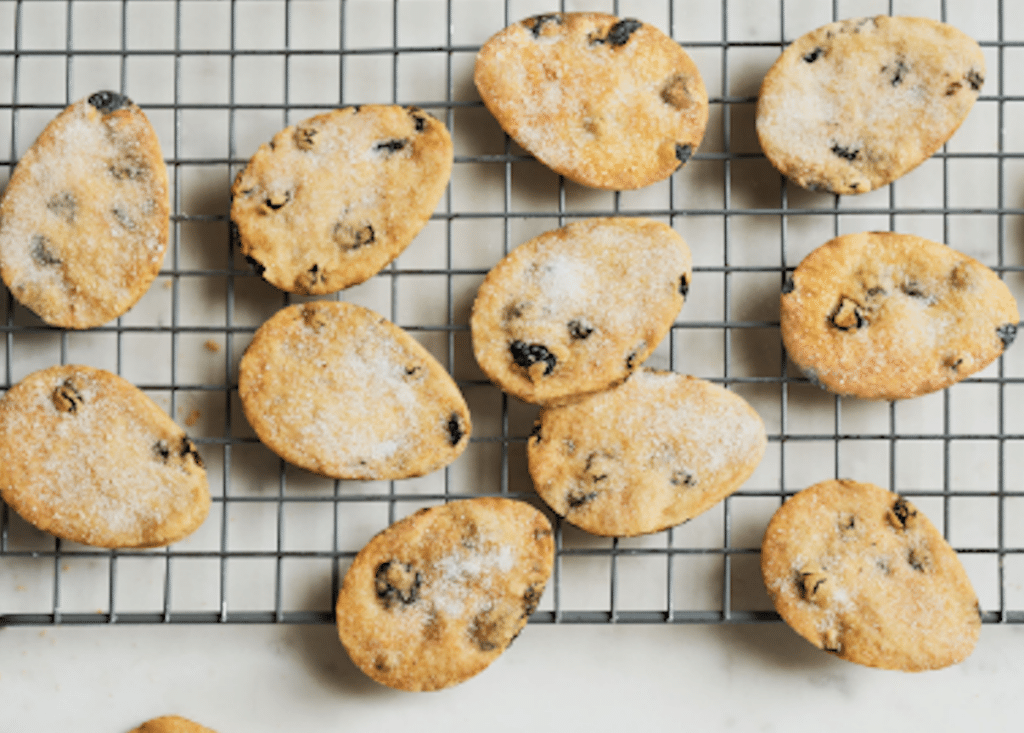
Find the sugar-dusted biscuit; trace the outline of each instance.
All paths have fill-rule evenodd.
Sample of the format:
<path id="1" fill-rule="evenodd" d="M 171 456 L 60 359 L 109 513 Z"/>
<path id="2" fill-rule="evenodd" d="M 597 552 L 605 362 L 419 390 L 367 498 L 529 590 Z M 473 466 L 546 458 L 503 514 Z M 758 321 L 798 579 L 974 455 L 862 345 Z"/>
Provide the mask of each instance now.
<path id="1" fill-rule="evenodd" d="M 214 733 L 216 732 L 190 720 L 174 715 L 169 715 L 149 720 L 128 733 Z"/>
<path id="2" fill-rule="evenodd" d="M 1019 315 L 1013 295 L 995 273 L 978 261 L 947 246 L 915 236 L 884 232 L 868 232 L 839 236 L 810 253 L 795 270 L 781 297 L 781 333 L 789 357 L 813 380 L 832 392 L 872 399 L 903 399 L 945 388 L 978 371 L 1000 356 L 1016 337 Z"/>
<path id="3" fill-rule="evenodd" d="M 168 177 L 156 135 L 144 113 L 130 99 L 114 92 L 99 92 L 68 107 L 52 120 L 17 164 L 0 202 L 0 275 L 16 299 L 50 325 L 82 330 L 101 325 L 127 312 L 147 290 L 161 268 L 167 246 L 169 227 Z"/>
<path id="4" fill-rule="evenodd" d="M 635 189 L 665 179 L 690 158 L 702 140 L 708 118 L 708 97 L 697 67 L 679 44 L 650 24 L 600 13 L 581 12 L 540 15 L 512 24 L 489 39 L 479 51 L 473 79 L 484 103 L 510 137 L 555 172 L 584 185 L 602 189 Z"/>
<path id="5" fill-rule="evenodd" d="M 604 536 L 632 536 L 660 531 L 693 518 L 734 492 L 753 473 L 767 449 L 764 422 L 742 397 L 710 382 L 681 374 L 638 369 L 622 384 L 563 405 L 543 407 L 527 446 L 528 468 L 538 494 L 554 511 L 585 531 Z"/>
<path id="6" fill-rule="evenodd" d="M 909 671 L 936 669 L 960 662 L 972 652 L 982 627 L 978 602 L 968 577 L 954 550 L 925 516 L 906 499 L 872 484 L 846 480 L 830 480 L 815 485 L 788 499 L 770 520 L 762 544 L 761 564 L 765 585 L 779 614 L 795 631 L 816 646 L 847 660 L 872 667 Z"/>
<path id="7" fill-rule="evenodd" d="M 668 225 L 643 218 L 612 218 L 587 219 L 543 234 L 517 247 L 488 273 L 476 296 L 470 322 L 474 354 L 484 374 L 506 391 L 528 402 L 544 403 L 602 389 L 624 379 L 647 358 L 670 329 L 688 291 L 691 278 L 691 256 L 685 241 Z"/>
<path id="8" fill-rule="evenodd" d="M 355 664 L 378 683 L 407 691 L 429 691 L 453 686 L 479 673 L 498 657 L 521 630 L 538 603 L 553 567 L 554 545 L 550 523 L 542 513 L 524 502 L 501 498 L 475 498 L 424 509 L 396 523 L 377 535 L 359 552 L 345 576 L 335 607 L 340 639 Z"/>
<path id="9" fill-rule="evenodd" d="M 196 529 L 207 516 L 210 504 L 206 474 L 195 446 L 173 420 L 140 390 L 112 373 L 83 365 L 56 366 L 31 374 L 9 389 L 0 401 L 0 498 L 28 522 L 58 537 L 94 546 L 116 548 L 157 547 L 180 540 Z"/>
<path id="10" fill-rule="evenodd" d="M 231 221 L 237 226 L 241 251 L 267 281 L 285 291 L 303 294 L 327 294 L 367 280 L 400 254 L 427 223 L 446 188 L 453 164 L 453 145 L 444 124 L 417 108 L 388 105 L 366 105 L 339 109 L 316 116 L 282 130 L 258 149 L 232 186 Z"/>
<path id="11" fill-rule="evenodd" d="M 969 113 L 984 81 L 985 63 L 981 49 L 975 41 L 952 26 L 925 18 L 877 16 L 833 22 L 800 37 L 787 47 L 763 79 L 756 110 L 756 132 L 767 158 L 785 175 L 805 188 L 843 194 L 863 193 L 888 184 L 929 158 L 951 137 Z"/>
<path id="12" fill-rule="evenodd" d="M 347 303 L 320 301 L 283 308 L 259 328 L 241 360 L 239 371 L 239 394 L 245 414 L 260 440 L 286 461 L 331 478 L 372 480 L 405 478 L 426 474 L 454 461 L 468 445 L 471 426 L 468 408 L 455 382 L 428 351 L 403 330 L 369 309 Z"/>

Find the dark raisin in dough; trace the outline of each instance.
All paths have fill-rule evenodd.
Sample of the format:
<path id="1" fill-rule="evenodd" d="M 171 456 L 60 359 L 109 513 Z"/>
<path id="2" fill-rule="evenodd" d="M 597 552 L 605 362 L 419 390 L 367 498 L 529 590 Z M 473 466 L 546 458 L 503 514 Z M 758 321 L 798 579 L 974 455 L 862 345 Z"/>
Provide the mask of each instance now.
<path id="1" fill-rule="evenodd" d="M 1005 324 L 997 329 L 997 333 L 1004 345 L 1004 349 L 1010 346 L 1014 341 L 1016 337 L 1018 329 L 1018 324 Z"/>
<path id="2" fill-rule="evenodd" d="M 417 600 L 419 588 L 422 582 L 422 575 L 409 564 L 402 563 L 396 560 L 390 560 L 378 566 L 375 575 L 375 591 L 378 598 L 387 610 L 398 604 L 409 605 Z"/>
<path id="3" fill-rule="evenodd" d="M 552 373 L 557 363 L 557 359 L 547 348 L 540 344 L 528 344 L 518 340 L 512 342 L 509 347 L 514 362 L 519 366 L 528 369 L 535 363 L 543 361 L 546 365 L 543 375 L 546 376 Z"/>
<path id="4" fill-rule="evenodd" d="M 543 14 L 532 17 L 526 21 L 527 27 L 529 27 L 532 33 L 534 38 L 539 38 L 544 25 L 553 22 L 561 25 L 562 19 L 559 14 Z M 532 25 L 529 24 L 532 20 Z"/>
<path id="5" fill-rule="evenodd" d="M 619 47 L 625 45 L 629 40 L 633 33 L 637 31 L 643 25 L 639 20 L 627 18 L 619 21 L 612 26 L 604 39 L 599 39 L 598 42 L 609 44 L 614 47 Z"/>
<path id="6" fill-rule="evenodd" d="M 129 106 L 133 103 L 128 97 L 112 91 L 100 91 L 88 97 L 88 103 L 104 114 L 108 114 Z"/>
<path id="7" fill-rule="evenodd" d="M 379 151 L 384 151 L 388 153 L 392 153 L 397 152 L 405 148 L 409 141 L 406 139 L 392 139 L 375 145 L 374 150 Z"/>

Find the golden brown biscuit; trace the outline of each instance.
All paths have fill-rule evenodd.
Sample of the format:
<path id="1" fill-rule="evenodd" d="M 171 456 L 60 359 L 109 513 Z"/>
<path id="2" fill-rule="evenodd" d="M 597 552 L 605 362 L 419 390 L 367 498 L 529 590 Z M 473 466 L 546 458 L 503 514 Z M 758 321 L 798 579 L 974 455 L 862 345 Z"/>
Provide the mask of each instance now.
<path id="1" fill-rule="evenodd" d="M 960 662 L 971 653 L 980 633 L 981 623 L 977 598 L 962 564 L 938 531 L 910 502 L 875 485 L 846 480 L 819 483 L 789 498 L 770 520 L 762 545 L 762 572 L 768 592 L 783 619 L 812 644 L 847 660 L 873 667 L 910 671 L 937 669 Z"/>
<path id="2" fill-rule="evenodd" d="M 167 174 L 157 138 L 144 113 L 130 99 L 114 92 L 99 92 L 68 107 L 52 121 L 18 163 L 0 202 L 0 275 L 16 299 L 49 324 L 65 328 L 84 329 L 101 325 L 127 312 L 147 290 L 161 268 L 168 241 L 169 205 Z"/>
<path id="3" fill-rule="evenodd" d="M 147 721 L 128 733 L 217 733 L 212 730 L 182 717 L 181 716 L 164 716 Z"/>
<path id="4" fill-rule="evenodd" d="M 539 601 L 553 566 L 554 548 L 551 526 L 545 516 L 527 503 L 501 498 L 481 498 L 457 501 L 422 510 L 394 524 L 373 538 L 359 553 L 345 576 L 337 601 L 336 612 L 340 639 L 356 665 L 379 683 L 402 690 L 425 691 L 447 688 L 477 674 L 494 661 L 520 632 Z"/>
<path id="5" fill-rule="evenodd" d="M 785 175 L 805 188 L 843 194 L 863 193 L 888 184 L 926 160 L 950 138 L 970 112 L 984 81 L 985 62 L 977 42 L 952 26 L 924 18 L 879 16 L 833 22 L 800 37 L 785 49 L 763 80 L 756 110 L 756 128 L 760 144 L 769 160 Z"/>
<path id="6" fill-rule="evenodd" d="M 305 120 L 278 133 L 269 144 L 262 145 L 232 185 L 231 219 L 238 228 L 240 250 L 268 282 L 283 290 L 303 294 L 327 294 L 367 280 L 400 254 L 427 223 L 448 183 L 453 163 L 453 146 L 445 125 L 417 108 L 388 105 L 367 105 L 340 109 Z"/>
<path id="7" fill-rule="evenodd" d="M 632 536 L 660 531 L 700 514 L 736 490 L 754 472 L 766 449 L 765 424 L 747 402 L 734 393 L 704 380 L 680 374 L 639 369 L 621 385 L 583 397 L 564 406 L 544 407 L 527 445 L 529 469 L 536 491 L 553 510 L 578 527 L 601 536 Z"/>
<path id="8" fill-rule="evenodd" d="M 599 13 L 556 13 L 528 18 L 505 28 L 486 42 L 478 54 L 473 78 L 484 104 L 513 139 L 548 167 L 583 185 L 604 189 L 636 189 L 666 178 L 689 159 L 702 140 L 708 117 L 708 98 L 698 69 L 680 45 L 652 25 Z"/>
<path id="9" fill-rule="evenodd" d="M 483 372 L 505 391 L 531 403 L 545 403 L 603 389 L 624 379 L 652 353 L 671 327 L 689 289 L 692 268 L 690 252 L 683 238 L 665 224 L 647 219 L 614 217 L 584 220 L 541 235 L 517 247 L 488 273 L 475 298 L 470 323 L 474 353 Z"/>
<path id="10" fill-rule="evenodd" d="M 796 268 L 781 297 L 781 332 L 788 355 L 812 379 L 834 393 L 872 399 L 903 399 L 945 388 L 984 368 L 1004 352 L 1016 337 L 1019 315 L 1013 295 L 995 273 L 976 260 L 949 247 L 916 236 L 882 232 L 868 232 L 841 236 L 812 251 Z"/>
<path id="11" fill-rule="evenodd" d="M 239 394 L 246 416 L 262 442 L 284 459 L 305 469 L 333 478 L 371 480 L 408 478 L 432 472 L 455 460 L 468 445 L 471 428 L 468 406 L 447 371 L 408 333 L 372 311 L 349 303 L 320 301 L 283 308 L 259 328 L 241 360 L 239 371 Z"/>
<path id="12" fill-rule="evenodd" d="M 0 497 L 23 518 L 40 529 L 62 538 L 99 547 L 133 548 L 156 547 L 180 540 L 196 529 L 207 516 L 210 500 L 205 471 L 199 453 L 180 427 L 141 391 L 111 372 L 69 364 L 35 372 L 11 388 L 0 401 Z"/>

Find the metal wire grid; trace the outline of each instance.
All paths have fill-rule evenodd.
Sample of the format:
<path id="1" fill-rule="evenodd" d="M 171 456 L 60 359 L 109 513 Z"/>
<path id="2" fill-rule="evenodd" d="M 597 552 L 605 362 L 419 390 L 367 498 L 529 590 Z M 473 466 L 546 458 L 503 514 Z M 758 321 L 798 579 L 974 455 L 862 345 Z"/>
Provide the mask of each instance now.
<path id="1" fill-rule="evenodd" d="M 700 336 L 718 343 L 700 375 L 740 391 L 774 414 L 767 421 L 774 463 L 723 504 L 687 526 L 638 540 L 598 540 L 558 523 L 554 577 L 532 623 L 724 623 L 775 621 L 756 572 L 758 528 L 782 499 L 807 485 L 794 478 L 793 465 L 804 463 L 808 446 L 826 467 L 815 480 L 849 474 L 851 446 L 882 444 L 881 483 L 940 510 L 929 512 L 965 559 L 981 558 L 988 587 L 980 589 L 985 622 L 1024 622 L 1024 603 L 1014 608 L 1007 562 L 1024 552 L 1008 538 L 1020 488 L 1007 475 L 1024 433 L 1008 431 L 1014 386 L 1024 382 L 1003 364 L 965 383 L 996 390 L 996 422 L 989 430 L 959 430 L 951 389 L 938 396 L 941 429 L 902 430 L 903 404 L 874 405 L 871 429 L 851 429 L 865 404 L 817 393 L 808 398 L 807 380 L 791 373 L 779 343 L 777 313 L 769 298 L 758 317 L 738 317 L 737 279 L 760 276 L 779 286 L 796 263 L 794 221 L 826 221 L 833 236 L 858 217 L 882 217 L 892 230 L 915 215 L 941 218 L 941 240 L 950 242 L 951 222 L 959 215 L 993 220 L 997 251 L 985 262 L 1009 280 L 1024 270 L 1008 256 L 1007 222 L 1024 210 L 1007 204 L 1006 163 L 1020 157 L 1006 150 L 1007 104 L 1021 99 L 1005 94 L 1005 57 L 1023 41 L 1004 37 L 1004 0 L 997 0 L 997 36 L 981 43 L 998 61 L 980 102 L 996 105 L 997 147 L 984 152 L 940 152 L 941 204 L 897 205 L 902 182 L 888 187 L 888 203 L 854 207 L 838 197 L 809 198 L 768 169 L 759 152 L 736 144 L 735 112 L 750 109 L 755 96 L 730 92 L 730 55 L 756 48 L 775 54 L 788 41 L 786 0 L 778 0 L 778 40 L 729 40 L 734 16 L 751 10 L 751 0 L 720 0 L 720 38 L 693 41 L 680 19 L 690 8 L 668 0 L 663 27 L 693 53 L 719 53 L 720 94 L 709 88 L 720 150 L 706 143 L 688 167 L 720 166 L 721 206 L 691 206 L 678 173 L 661 188 L 665 203 L 652 206 L 619 193 L 595 200 L 557 177 L 552 201 L 532 209 L 519 205 L 517 167 L 535 164 L 506 137 L 496 152 L 460 151 L 463 113 L 480 112 L 482 104 L 457 94 L 459 58 L 472 58 L 479 44 L 457 42 L 456 28 L 475 7 L 450 0 L 438 4 L 446 18 L 443 44 L 401 44 L 400 19 L 413 0 L 391 0 L 391 44 L 366 47 L 345 44 L 353 36 L 351 3 L 338 4 L 338 48 L 296 49 L 293 26 L 300 0 L 264 3 L 282 9 L 283 45 L 251 49 L 239 43 L 239 16 L 254 4 L 238 0 L 215 4 L 228 11 L 229 45 L 222 49 L 190 48 L 183 43 L 183 15 L 189 0 L 170 0 L 174 47 L 165 49 L 136 48 L 129 42 L 130 16 L 144 0 L 18 0 L 10 4 L 12 39 L 0 58 L 11 69 L 9 97 L 0 107 L 11 119 L 7 175 L 28 143 L 21 120 L 32 111 L 50 116 L 90 90 L 75 89 L 75 64 L 101 57 L 116 60 L 119 90 L 132 96 L 131 61 L 147 56 L 173 62 L 173 101 L 142 105 L 151 116 L 164 113 L 171 119 L 172 242 L 161 278 L 171 293 L 166 320 L 125 317 L 91 332 L 113 351 L 95 358 L 131 379 L 137 335 L 166 337 L 169 348 L 166 378 L 134 378 L 142 390 L 165 396 L 172 416 L 192 393 L 223 410 L 223 429 L 193 436 L 211 467 L 215 510 L 206 524 L 213 540 L 144 552 L 102 551 L 42 537 L 2 505 L 0 514 L 0 624 L 327 623 L 346 563 L 371 534 L 420 506 L 463 496 L 493 493 L 534 500 L 520 464 L 532 413 L 459 364 L 467 358 L 466 281 L 480 280 L 489 267 L 466 264 L 454 230 L 462 222 L 497 223 L 503 255 L 524 239 L 519 225 L 541 230 L 582 217 L 624 214 L 662 218 L 686 233 L 691 221 L 712 221 L 721 231 L 721 261 L 696 265 L 692 301 L 702 281 L 720 283 L 720 317 L 688 318 L 689 302 L 661 352 L 662 366 L 684 371 L 689 365 L 687 346 Z M 489 416 L 474 408 L 474 422 L 496 424 L 496 435 L 475 434 L 471 442 L 497 464 L 497 482 L 482 492 L 453 465 L 422 486 L 400 481 L 371 486 L 335 481 L 308 492 L 308 479 L 273 458 L 271 491 L 249 492 L 240 466 L 263 450 L 245 427 L 237 403 L 235 366 L 256 325 L 239 316 L 242 290 L 255 290 L 275 308 L 296 300 L 273 291 L 240 262 L 229 235 L 225 193 L 214 213 L 189 213 L 185 169 L 196 167 L 210 173 L 226 190 L 252 150 L 238 142 L 239 115 L 252 111 L 280 115 L 278 128 L 303 118 L 309 111 L 365 102 L 347 89 L 346 65 L 367 57 L 391 59 L 390 101 L 424 107 L 443 118 L 456 139 L 456 169 L 496 171 L 501 204 L 490 211 L 464 206 L 450 188 L 432 223 L 444 249 L 441 266 L 409 267 L 402 257 L 371 282 L 384 303 L 383 314 L 414 331 L 454 373 L 462 389 L 490 407 Z M 54 353 L 61 364 L 75 359 L 78 335 L 45 327 L 7 296 L 4 389 Z M 284 65 L 281 103 L 245 103 L 236 98 L 237 67 L 243 59 L 278 58 Z M 952 206 L 953 163 L 995 159 L 998 195 L 994 206 Z M 335 59 L 338 69 L 337 99 L 322 103 L 292 100 L 293 66 L 304 56 Z M 230 81 L 225 103 L 187 102 L 183 60 L 214 57 L 225 60 Z M 192 156 L 183 151 L 184 114 L 194 111 L 226 112 L 227 133 L 223 155 Z M 119 16 L 120 48 L 96 49 L 75 44 L 75 19 L 90 5 L 112 6 Z M 417 62 L 431 53 L 444 55 L 445 99 L 425 99 L 400 93 L 400 64 Z M 24 102 L 23 64 L 37 58 L 64 60 L 64 95 L 45 102 Z M 951 534 L 962 500 L 994 500 L 996 517 L 987 542 L 958 542 Z M 402 305 L 422 282 L 441 279 L 444 292 L 443 323 L 404 323 Z M 770 222 L 778 241 L 777 262 L 745 265 L 737 232 L 751 219 Z M 954 469 L 960 448 L 994 444 L 994 474 L 984 487 L 959 488 Z M 285 531 L 296 506 L 329 517 L 329 537 L 317 546 L 290 550 Z M 64 49 L 38 49 L 23 45 L 27 10 L 42 7 L 65 25 Z M 183 318 L 194 282 L 217 284 L 223 303 L 223 324 L 193 326 Z M 189 338 L 215 339 L 224 346 L 218 379 L 186 380 Z M 939 445 L 941 480 L 907 485 L 900 457 L 914 444 Z M 320 562 L 322 594 L 296 611 L 290 608 L 288 574 L 292 561 Z M 777 204 L 748 207 L 734 202 L 734 174 L 746 162 L 762 165 L 757 187 L 777 193 Z M 192 225 L 215 226 L 227 266 L 191 266 Z M 271 521 L 264 548 L 240 549 L 231 541 L 240 531 L 233 521 L 256 513 Z M 259 601 L 234 602 L 232 588 L 249 584 L 246 560 L 269 564 L 269 592 Z M 189 583 L 194 560 L 216 566 L 206 596 L 185 603 L 180 589 Z M 778 372 L 747 368 L 752 346 L 743 339 L 763 331 Z M 357 537 L 346 537 L 346 515 L 360 508 L 381 509 Z M 123 603 L 124 589 L 145 581 L 157 585 L 150 604 Z M 542 9 L 522 9 L 505 0 L 492 31 Z M 67 589 L 72 577 L 87 600 L 70 602 Z M 865 13 L 846 9 L 831 1 L 831 19 Z M 603 9 L 621 16 L 633 8 L 617 1 Z M 815 430 L 801 427 L 810 411 L 819 415 Z M 141 558 L 146 580 L 130 567 Z M 897 13 L 891 0 L 877 12 Z M 738 527 L 751 506 L 755 519 Z M 947 19 L 946 2 L 939 3 L 938 16 Z M 707 572 L 689 568 L 697 560 Z"/>

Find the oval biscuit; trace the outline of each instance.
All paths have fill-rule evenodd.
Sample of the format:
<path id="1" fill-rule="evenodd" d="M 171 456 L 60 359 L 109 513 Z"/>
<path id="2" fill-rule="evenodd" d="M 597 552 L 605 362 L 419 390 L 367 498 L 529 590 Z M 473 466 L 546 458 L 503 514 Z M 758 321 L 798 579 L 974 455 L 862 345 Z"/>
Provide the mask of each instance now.
<path id="1" fill-rule="evenodd" d="M 405 331 L 371 310 L 347 303 L 322 301 L 290 306 L 279 311 L 258 329 L 239 366 L 239 395 L 247 418 L 261 441 L 288 462 L 331 478 L 372 480 L 406 478 L 425 474 L 451 463 L 468 445 L 471 426 L 468 408 L 456 384 L 441 365 Z"/>
<path id="2" fill-rule="evenodd" d="M 304 294 L 327 294 L 367 280 L 400 254 L 427 223 L 446 188 L 453 164 L 453 146 L 445 125 L 417 108 L 391 105 L 366 105 L 339 109 L 307 119 L 276 134 L 271 142 L 261 146 L 232 185 L 231 221 L 237 226 L 241 251 L 267 281 L 283 291 Z"/>
<path id="3" fill-rule="evenodd" d="M 216 733 L 210 729 L 192 721 L 175 715 L 157 717 L 148 721 L 128 733 Z"/>
<path id="4" fill-rule="evenodd" d="M 756 111 L 756 132 L 765 155 L 782 173 L 805 188 L 843 194 L 863 193 L 888 184 L 929 158 L 951 137 L 969 113 L 984 81 L 985 63 L 981 49 L 975 41 L 952 26 L 925 18 L 879 16 L 833 22 L 798 38 L 787 47 L 763 79 Z"/>
<path id="5" fill-rule="evenodd" d="M 977 597 L 956 554 L 929 520 L 904 498 L 871 484 L 832 479 L 815 485 L 788 499 L 770 520 L 763 540 L 761 560 L 764 582 L 778 612 L 793 629 L 816 646 L 849 661 L 873 667 L 910 671 L 936 669 L 960 662 L 970 654 L 978 638 L 981 626 Z"/>
<path id="6" fill-rule="evenodd" d="M 113 92 L 98 92 L 69 106 L 51 121 L 18 163 L 0 201 L 0 275 L 16 299 L 50 325 L 81 330 L 99 326 L 127 312 L 141 298 L 159 272 L 168 243 L 169 221 L 168 178 L 157 137 L 144 113 L 128 98 Z"/>
<path id="7" fill-rule="evenodd" d="M 604 189 L 636 189 L 666 178 L 689 159 L 702 140 L 708 117 L 708 98 L 698 69 L 680 45 L 652 25 L 601 13 L 555 13 L 528 18 L 505 28 L 486 42 L 477 56 L 473 80 L 485 105 L 511 137 L 544 164 L 560 174 L 586 186 Z"/>
<path id="8" fill-rule="evenodd" d="M 455 685 L 482 671 L 494 661 L 522 629 L 539 601 L 553 567 L 554 545 L 550 523 L 542 513 L 524 502 L 500 498 L 481 498 L 457 501 L 422 510 L 394 524 L 373 538 L 358 554 L 345 576 L 335 607 L 339 637 L 355 664 L 375 681 L 394 688 L 411 691 L 436 690 Z"/>
<path id="9" fill-rule="evenodd" d="M 580 398 L 566 405 L 543 408 L 527 447 L 529 470 L 537 493 L 554 511 L 585 531 L 604 536 L 632 536 L 660 531 L 683 522 L 703 512 L 736 490 L 754 472 L 766 449 L 765 426 L 756 412 L 739 395 L 709 382 L 680 374 L 639 369 L 619 386 Z"/>
<path id="10" fill-rule="evenodd" d="M 64 539 L 99 547 L 122 548 L 156 547 L 179 541 L 197 528 L 207 516 L 211 500 L 201 457 L 182 429 L 140 390 L 112 373 L 84 366 L 66 365 L 34 372 L 10 389 L 0 401 L 0 497 L 23 518 L 40 529 Z"/>
<path id="11" fill-rule="evenodd" d="M 781 298 L 781 332 L 788 355 L 810 378 L 834 393 L 872 399 L 904 399 L 945 388 L 980 370 L 996 359 L 1015 338 L 1019 316 L 1014 297 L 995 273 L 976 260 L 945 245 L 915 236 L 884 232 L 868 232 L 841 236 L 812 251 L 797 267 Z"/>
<path id="12" fill-rule="evenodd" d="M 531 403 L 543 403 L 605 388 L 624 379 L 646 359 L 669 330 L 687 294 L 691 278 L 691 256 L 685 241 L 667 225 L 649 219 L 613 218 L 588 219 L 543 234 L 517 247 L 488 273 L 475 298 L 470 321 L 474 353 L 483 372 L 505 391 Z"/>

